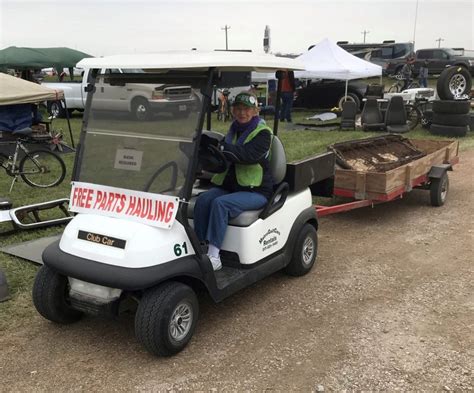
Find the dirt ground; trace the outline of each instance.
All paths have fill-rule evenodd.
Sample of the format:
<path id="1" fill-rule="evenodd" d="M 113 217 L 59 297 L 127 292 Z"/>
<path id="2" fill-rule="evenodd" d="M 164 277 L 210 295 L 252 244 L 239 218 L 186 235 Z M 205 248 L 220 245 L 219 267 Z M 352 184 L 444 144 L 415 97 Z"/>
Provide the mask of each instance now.
<path id="1" fill-rule="evenodd" d="M 72 326 L 58 327 L 44 320 L 32 310 L 27 324 L 13 327 L 0 337 L 0 391 L 138 391 L 221 390 L 338 391 L 342 390 L 465 391 L 473 389 L 474 329 L 474 282 L 473 277 L 474 241 L 474 150 L 461 153 L 461 162 L 450 175 L 451 188 L 447 204 L 440 208 L 431 208 L 427 191 L 414 191 L 401 201 L 322 218 L 320 222 L 318 263 L 308 275 L 296 279 L 278 273 L 217 305 L 205 298 L 201 300 L 201 314 L 197 330 L 191 343 L 183 352 L 172 358 L 155 358 L 145 352 L 134 340 L 132 316 L 126 316 L 114 321 L 87 318 Z"/>

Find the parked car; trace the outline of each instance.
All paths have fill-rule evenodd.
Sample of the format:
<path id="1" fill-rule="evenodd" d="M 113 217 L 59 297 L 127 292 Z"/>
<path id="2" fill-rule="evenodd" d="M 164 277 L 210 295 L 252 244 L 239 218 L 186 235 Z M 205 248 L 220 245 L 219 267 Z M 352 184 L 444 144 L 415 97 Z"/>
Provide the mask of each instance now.
<path id="1" fill-rule="evenodd" d="M 190 86 L 185 86 L 169 84 L 152 85 L 144 83 L 123 83 L 111 79 L 114 75 L 125 74 L 142 74 L 144 70 L 136 69 L 129 69 L 125 70 L 119 69 L 103 69 L 98 77 L 95 85 L 97 90 L 95 103 L 95 110 L 129 112 L 138 120 L 148 120 L 157 112 L 167 112 L 176 117 L 186 117 L 195 105 L 199 104 L 199 97 Z M 84 70 L 82 82 L 43 83 L 46 87 L 64 90 L 67 108 L 70 112 L 77 110 L 84 110 L 86 98 L 85 88 L 89 80 L 89 70 Z M 65 110 L 59 101 L 49 102 L 49 111 L 58 117 L 65 117 Z"/>
<path id="2" fill-rule="evenodd" d="M 470 56 L 468 51 L 463 52 L 463 56 L 458 55 L 461 52 L 451 49 L 453 48 L 431 48 L 427 49 L 421 49 L 416 51 L 413 61 L 414 75 L 418 75 L 419 69 L 421 65 L 427 62 L 428 72 L 430 75 L 439 74 L 445 69 L 450 66 L 462 66 L 472 75 L 474 75 L 474 57 Z M 392 59 L 387 65 L 385 72 L 389 75 L 396 75 L 400 73 L 402 68 L 406 61 L 405 57 L 400 59 Z"/>
<path id="3" fill-rule="evenodd" d="M 345 97 L 345 90 L 346 82 L 339 80 L 319 80 L 308 85 L 297 89 L 295 94 L 294 107 L 311 108 L 329 108 L 338 107 L 342 109 L 342 105 Z M 361 80 L 356 80 L 348 82 L 347 99 L 355 102 L 358 108 L 361 108 L 362 103 L 362 99 L 366 91 L 367 83 Z"/>

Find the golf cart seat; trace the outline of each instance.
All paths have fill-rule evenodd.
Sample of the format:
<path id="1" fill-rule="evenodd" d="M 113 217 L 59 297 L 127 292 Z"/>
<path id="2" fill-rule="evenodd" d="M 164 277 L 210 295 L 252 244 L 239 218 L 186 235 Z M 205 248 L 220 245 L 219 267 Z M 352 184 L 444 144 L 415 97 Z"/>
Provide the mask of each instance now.
<path id="1" fill-rule="evenodd" d="M 385 120 L 387 131 L 391 133 L 404 133 L 409 131 L 409 127 L 407 123 L 407 115 L 402 96 L 395 96 L 391 98 L 389 103 L 385 117 Z"/>
<path id="2" fill-rule="evenodd" d="M 282 181 L 286 174 L 286 156 L 283 145 L 277 136 L 273 136 L 272 141 L 270 163 L 270 168 L 275 184 L 273 194 L 264 208 L 257 210 L 250 210 L 242 212 L 239 216 L 229 220 L 229 225 L 244 227 L 249 226 L 260 218 L 264 219 L 278 210 L 283 206 L 289 191 L 288 183 Z M 188 218 L 193 218 L 194 212 L 194 207 L 197 196 L 191 198 L 189 202 L 187 212 Z"/>

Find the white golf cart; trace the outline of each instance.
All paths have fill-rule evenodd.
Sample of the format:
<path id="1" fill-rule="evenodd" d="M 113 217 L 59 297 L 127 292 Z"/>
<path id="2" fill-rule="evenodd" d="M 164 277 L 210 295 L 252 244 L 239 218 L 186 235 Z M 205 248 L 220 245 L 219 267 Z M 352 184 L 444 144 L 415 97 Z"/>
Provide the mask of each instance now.
<path id="1" fill-rule="evenodd" d="M 210 186 L 207 171 L 220 170 L 227 164 L 219 149 L 199 147 L 202 133 L 219 138 L 223 136 L 211 131 L 210 99 L 214 88 L 249 85 L 251 71 L 273 72 L 284 69 L 301 69 L 300 63 L 290 59 L 247 53 L 218 52 L 205 53 L 193 52 L 87 58 L 81 61 L 77 66 L 92 69 L 82 130 L 74 169 L 70 208 L 78 213 L 67 226 L 60 240 L 46 248 L 43 254 L 44 265 L 37 274 L 33 290 L 33 298 L 36 309 L 46 319 L 62 324 L 74 323 L 84 314 L 118 314 L 131 302 L 136 308 L 135 327 L 137 339 L 152 353 L 158 355 L 172 355 L 183 349 L 192 337 L 198 318 L 198 303 L 196 292 L 203 289 L 217 302 L 283 268 L 289 275 L 300 276 L 309 272 L 316 260 L 317 248 L 317 218 L 309 185 L 315 181 L 314 170 L 287 172 L 285 155 L 280 140 L 275 136 L 272 143 L 271 165 L 276 184 L 274 194 L 266 207 L 259 211 L 247 211 L 230 221 L 221 252 L 223 268 L 215 273 L 203 247 L 193 231 L 193 206 L 196 196 Z M 166 84 L 176 86 L 191 86 L 193 95 L 198 96 L 200 104 L 190 108 L 176 99 L 176 110 L 186 112 L 188 116 L 178 117 L 159 112 L 148 122 L 133 121 L 128 114 L 106 113 L 94 109 L 95 80 L 101 77 L 98 71 L 103 68 L 126 70 L 121 74 L 108 74 L 108 84 L 126 89 L 128 83 Z M 144 69 L 143 73 L 127 73 L 126 69 Z M 274 129 L 276 133 L 278 124 L 275 119 Z"/>

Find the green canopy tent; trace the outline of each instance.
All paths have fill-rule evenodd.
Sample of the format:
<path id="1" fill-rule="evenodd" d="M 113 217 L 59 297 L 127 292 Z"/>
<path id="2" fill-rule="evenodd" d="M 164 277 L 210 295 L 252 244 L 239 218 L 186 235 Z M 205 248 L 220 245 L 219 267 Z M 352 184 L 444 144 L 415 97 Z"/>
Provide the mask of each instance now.
<path id="1" fill-rule="evenodd" d="M 65 47 L 43 48 L 32 48 L 11 46 L 7 48 L 0 50 L 0 69 L 8 69 L 27 70 L 47 68 L 52 67 L 58 70 L 69 67 L 71 78 L 73 74 L 72 70 L 78 62 L 84 58 L 93 57 L 86 53 Z"/>

